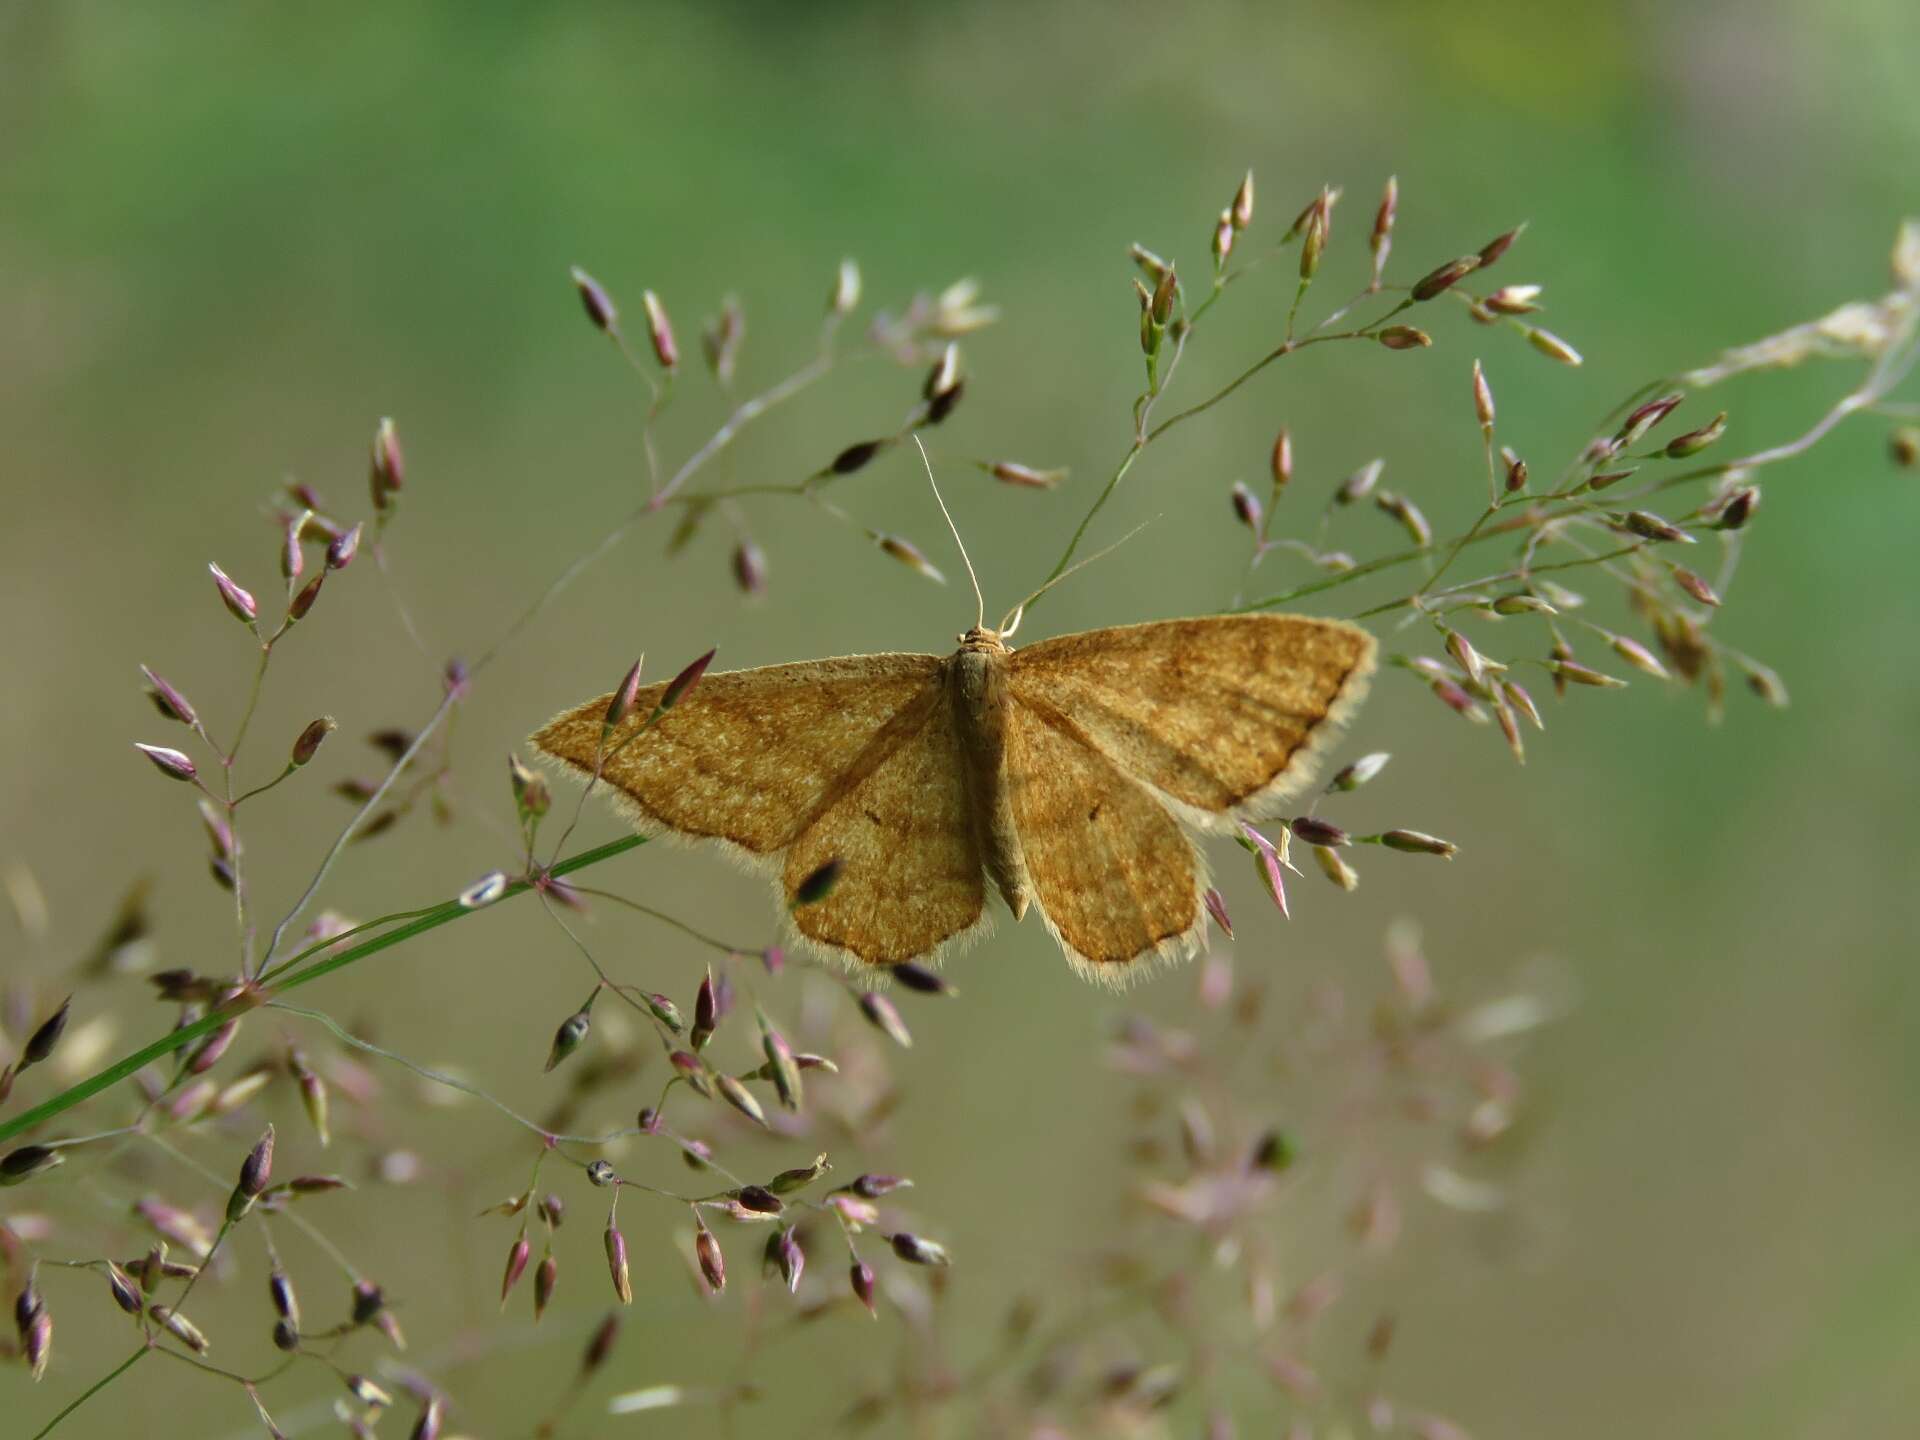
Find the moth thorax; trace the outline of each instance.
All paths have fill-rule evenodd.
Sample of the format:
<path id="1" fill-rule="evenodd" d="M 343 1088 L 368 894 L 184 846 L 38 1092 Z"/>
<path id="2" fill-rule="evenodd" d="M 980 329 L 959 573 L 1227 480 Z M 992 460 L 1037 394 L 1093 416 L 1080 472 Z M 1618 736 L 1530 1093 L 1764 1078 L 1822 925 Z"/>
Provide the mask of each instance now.
<path id="1" fill-rule="evenodd" d="M 963 651 L 1005 654 L 1009 652 L 1009 648 L 1003 643 L 999 631 L 977 626 L 971 628 L 957 638 Z"/>

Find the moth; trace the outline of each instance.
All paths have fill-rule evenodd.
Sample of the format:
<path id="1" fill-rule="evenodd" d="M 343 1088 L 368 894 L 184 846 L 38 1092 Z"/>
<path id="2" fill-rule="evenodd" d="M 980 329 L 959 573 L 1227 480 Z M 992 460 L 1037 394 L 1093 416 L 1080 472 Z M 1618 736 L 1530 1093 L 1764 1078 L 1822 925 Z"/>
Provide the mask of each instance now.
<path id="1" fill-rule="evenodd" d="M 599 773 L 623 814 L 643 832 L 712 843 L 773 877 L 794 928 L 810 945 L 859 967 L 931 960 L 987 931 L 989 882 L 1016 920 L 1035 910 L 1078 972 L 1109 983 L 1130 978 L 1146 961 L 1190 958 L 1205 940 L 1207 866 L 1189 831 L 1231 833 L 1241 821 L 1272 818 L 1310 783 L 1321 755 L 1362 698 L 1375 655 L 1372 637 L 1349 622 L 1285 615 L 1240 615 L 1153 622 L 1066 635 L 1012 649 L 1003 633 L 976 623 L 951 655 L 877 653 L 711 674 L 640 734 L 667 687 L 642 689 L 622 726 L 603 736 L 609 696 L 558 715 L 532 739 L 540 754 L 582 779 Z M 795 906 L 796 887 L 830 860 L 841 861 L 840 879 L 823 901 Z"/>

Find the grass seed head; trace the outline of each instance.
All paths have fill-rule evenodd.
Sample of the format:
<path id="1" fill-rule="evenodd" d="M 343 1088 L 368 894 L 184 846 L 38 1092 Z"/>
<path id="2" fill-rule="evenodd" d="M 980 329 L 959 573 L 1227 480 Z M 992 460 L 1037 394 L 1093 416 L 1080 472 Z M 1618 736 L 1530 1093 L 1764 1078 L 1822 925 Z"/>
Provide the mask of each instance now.
<path id="1" fill-rule="evenodd" d="M 609 335 L 618 334 L 618 312 L 615 303 L 603 286 L 582 268 L 575 266 L 570 269 L 571 279 L 587 316 L 596 329 Z"/>

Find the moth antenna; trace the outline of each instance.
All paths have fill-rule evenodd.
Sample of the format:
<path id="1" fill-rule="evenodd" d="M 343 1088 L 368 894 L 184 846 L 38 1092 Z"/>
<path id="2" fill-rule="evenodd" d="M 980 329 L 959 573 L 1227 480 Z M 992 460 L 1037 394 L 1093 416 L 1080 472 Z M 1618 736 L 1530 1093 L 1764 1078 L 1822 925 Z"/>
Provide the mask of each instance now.
<path id="1" fill-rule="evenodd" d="M 1115 551 L 1161 517 L 1157 516 L 1142 522 L 1118 540 L 1089 556 L 1082 559 L 1061 574 L 1048 581 L 1026 597 L 1007 613 L 999 633 L 1004 638 L 1013 634 L 1023 619 L 1027 608 L 1054 586 L 1081 570 Z"/>
<path id="2" fill-rule="evenodd" d="M 926 450 L 918 435 L 913 436 L 937 502 L 955 540 L 976 596 L 977 608 L 976 628 L 984 628 L 984 598 L 976 575 L 957 527 L 938 488 Z"/>

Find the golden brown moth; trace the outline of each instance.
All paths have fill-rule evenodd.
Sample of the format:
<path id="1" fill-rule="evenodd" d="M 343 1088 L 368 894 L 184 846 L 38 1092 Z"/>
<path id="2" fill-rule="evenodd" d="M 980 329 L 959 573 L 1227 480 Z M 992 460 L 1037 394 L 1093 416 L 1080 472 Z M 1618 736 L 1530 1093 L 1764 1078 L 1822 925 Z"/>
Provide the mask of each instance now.
<path id="1" fill-rule="evenodd" d="M 1123 981 L 1143 960 L 1189 958 L 1204 942 L 1206 864 L 1185 828 L 1227 834 L 1241 821 L 1272 818 L 1311 781 L 1321 752 L 1362 697 L 1375 656 L 1372 637 L 1348 622 L 1283 615 L 1241 615 L 1156 622 L 1069 634 L 1013 650 L 997 631 L 976 625 L 954 653 L 851 656 L 709 675 L 631 744 L 667 687 L 641 689 L 623 724 L 603 739 L 609 696 L 564 712 L 532 738 L 539 752 L 583 780 L 599 769 L 617 807 L 643 832 L 712 843 L 774 876 L 796 931 L 816 948 L 862 966 L 929 960 L 986 932 L 988 879 L 1018 920 L 1035 907 L 1077 971 L 1105 982 Z M 793 908 L 794 888 L 824 862 L 842 861 L 839 883 L 822 902 Z"/>

